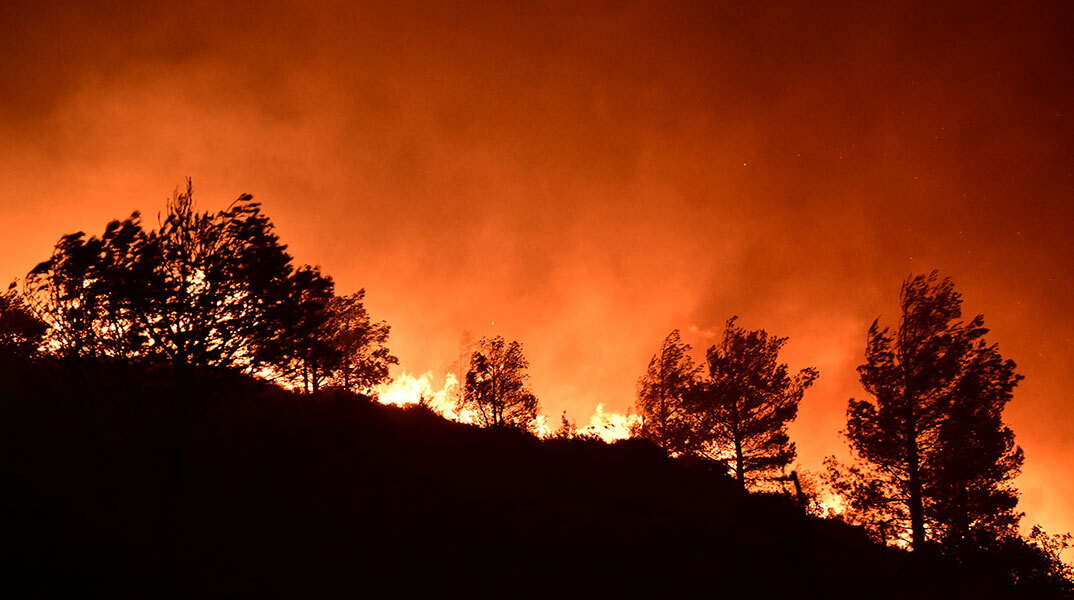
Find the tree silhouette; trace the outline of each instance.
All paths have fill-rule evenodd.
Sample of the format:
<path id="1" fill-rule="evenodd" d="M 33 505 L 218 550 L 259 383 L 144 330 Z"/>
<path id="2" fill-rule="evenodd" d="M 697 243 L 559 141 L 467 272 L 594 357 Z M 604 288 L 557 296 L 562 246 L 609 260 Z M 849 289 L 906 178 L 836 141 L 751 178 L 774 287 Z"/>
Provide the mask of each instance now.
<path id="1" fill-rule="evenodd" d="M 632 432 L 635 437 L 641 437 L 651 440 L 667 453 L 680 453 L 686 451 L 690 436 L 691 422 L 686 413 L 684 404 L 687 393 L 696 383 L 700 369 L 689 355 L 690 345 L 682 342 L 679 331 L 675 329 L 665 338 L 658 353 L 653 356 L 644 375 L 639 379 L 636 403 L 636 410 L 641 419 Z"/>
<path id="2" fill-rule="evenodd" d="M 380 384 L 389 381 L 389 365 L 398 364 L 398 358 L 391 354 L 386 345 L 391 328 L 385 321 L 373 322 L 363 303 L 365 290 L 361 289 L 356 293 L 332 299 L 329 305 L 329 318 L 325 327 L 335 353 L 335 360 L 332 366 L 332 382 L 337 386 L 347 390 L 367 393 Z"/>
<path id="3" fill-rule="evenodd" d="M 482 338 L 472 354 L 466 377 L 461 410 L 471 410 L 482 427 L 508 427 L 531 431 L 536 429 L 538 402 L 528 385 L 528 362 L 523 355 L 521 344 L 516 341 L 506 342 L 502 336 L 491 338 Z"/>
<path id="4" fill-rule="evenodd" d="M 136 318 L 133 295 L 136 290 L 143 293 L 146 276 L 139 258 L 146 244 L 146 235 L 141 225 L 140 215 L 136 212 L 123 221 L 114 220 L 108 223 L 102 236 L 86 238 L 83 232 L 65 235 L 57 243 L 50 258 L 32 269 L 24 282 L 25 296 L 36 315 L 48 324 L 48 337 L 61 356 L 135 358 L 149 341 Z"/>
<path id="5" fill-rule="evenodd" d="M 782 468 L 794 461 L 796 451 L 787 433 L 787 426 L 795 417 L 804 392 L 818 376 L 818 371 L 812 367 L 804 369 L 792 378 L 786 364 L 778 363 L 778 353 L 788 339 L 769 335 L 763 330 L 749 331 L 736 326 L 734 317 L 727 322 L 723 340 L 707 350 L 708 373 L 688 396 L 687 411 L 694 421 L 695 443 L 700 452 L 714 458 L 729 458 L 739 485 L 746 488 L 747 478 L 755 478 Z"/>
<path id="6" fill-rule="evenodd" d="M 300 363 L 314 388 L 334 370 L 363 386 L 386 376 L 387 364 L 394 360 L 383 346 L 388 330 L 385 324 L 372 325 L 342 299 L 334 301 L 333 282 L 312 266 L 295 267 L 269 219 L 247 193 L 218 213 L 197 213 L 189 178 L 184 191 L 174 193 L 156 230 L 145 231 L 138 212 L 123 221 L 111 221 L 100 238 L 77 233 L 61 237 L 49 259 L 37 265 L 28 275 L 25 287 L 36 313 L 50 325 L 49 335 L 60 354 L 172 363 L 181 366 L 228 367 L 263 375 L 285 376 Z M 344 314 L 355 323 L 343 325 Z"/>
<path id="7" fill-rule="evenodd" d="M 27 359 L 37 355 L 46 330 L 46 325 L 35 317 L 16 289 L 14 281 L 5 293 L 0 293 L 0 357 Z"/>
<path id="8" fill-rule="evenodd" d="M 300 299 L 293 304 L 298 311 L 293 321 L 298 326 L 291 330 L 292 349 L 285 357 L 279 368 L 282 379 L 299 384 L 307 392 L 316 391 L 326 386 L 365 393 L 371 392 L 376 386 L 389 380 L 389 369 L 392 364 L 398 364 L 398 358 L 392 355 L 386 345 L 391 326 L 384 322 L 373 322 L 364 306 L 364 290 L 342 297 L 335 296 L 330 286 L 319 285 L 315 274 L 299 274 L 300 284 L 293 287 Z"/>
<path id="9" fill-rule="evenodd" d="M 188 179 L 185 193 L 176 193 L 167 205 L 167 216 L 157 231 L 149 233 L 149 250 L 140 254 L 147 275 L 148 293 L 134 295 L 142 304 L 135 307 L 152 342 L 153 354 L 179 364 L 214 366 L 235 366 L 252 370 L 273 361 L 283 349 L 274 338 L 291 324 L 286 318 L 289 314 L 293 271 L 290 257 L 274 232 L 271 223 L 248 194 L 243 195 L 225 210 L 215 214 L 196 212 L 192 194 L 192 185 Z"/>
<path id="10" fill-rule="evenodd" d="M 1017 492 L 1011 484 L 1023 461 L 1022 450 L 1014 445 L 1012 430 L 1002 423 L 1001 414 L 1021 376 L 1015 372 L 1015 362 L 1001 358 L 996 345 L 984 342 L 983 315 L 962 322 L 961 298 L 949 278 L 939 279 L 936 272 L 910 277 L 903 283 L 900 296 L 901 318 L 894 333 L 874 320 L 868 332 L 865 363 L 858 368 L 862 384 L 872 398 L 849 401 L 845 436 L 860 464 L 847 469 L 829 460 L 829 476 L 834 488 L 848 499 L 851 517 L 872 527 L 882 539 L 909 541 L 916 550 L 930 539 L 954 548 L 982 535 L 1000 537 L 1013 535 L 1020 515 L 1015 512 Z"/>
<path id="11" fill-rule="evenodd" d="M 576 424 L 567 417 L 566 411 L 562 411 L 560 424 L 553 434 L 553 437 L 557 439 L 574 439 L 578 434 Z"/>
<path id="12" fill-rule="evenodd" d="M 327 331 L 331 315 L 329 308 L 334 296 L 334 282 L 328 277 L 322 276 L 318 268 L 305 266 L 296 270 L 291 278 L 288 301 L 280 308 L 289 312 L 281 318 L 288 326 L 278 331 L 270 352 L 265 357 L 272 367 L 267 368 L 269 377 L 293 387 L 300 387 L 305 393 L 316 392 L 329 376 L 338 354 Z"/>

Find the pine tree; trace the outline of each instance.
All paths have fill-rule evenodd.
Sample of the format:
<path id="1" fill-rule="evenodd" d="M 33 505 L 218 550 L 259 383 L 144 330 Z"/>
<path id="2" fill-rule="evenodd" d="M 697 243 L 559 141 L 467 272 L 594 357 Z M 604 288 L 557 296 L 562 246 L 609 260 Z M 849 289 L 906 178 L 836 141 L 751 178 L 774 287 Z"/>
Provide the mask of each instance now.
<path id="1" fill-rule="evenodd" d="M 667 453 L 680 453 L 686 451 L 690 435 L 690 423 L 684 409 L 684 401 L 687 394 L 697 381 L 699 370 L 689 354 L 691 346 L 681 341 L 680 333 L 676 328 L 665 338 L 658 353 L 653 356 L 644 375 L 639 380 L 635 407 L 641 421 L 634 427 L 633 435 L 651 440 Z"/>
<path id="2" fill-rule="evenodd" d="M 1022 450 L 1014 445 L 1012 430 L 1002 422 L 1001 413 L 1019 380 L 1014 361 L 1002 359 L 995 344 L 987 344 L 982 314 L 963 322 L 960 297 L 949 278 L 939 279 L 936 272 L 907 278 L 901 289 L 901 317 L 896 331 L 880 327 L 878 319 L 869 328 L 865 363 L 858 369 L 863 386 L 872 398 L 849 401 L 846 438 L 859 464 L 846 470 L 831 462 L 828 469 L 835 488 L 847 498 L 852 518 L 873 527 L 882 539 L 908 541 L 915 549 L 932 540 L 953 548 L 976 536 L 1013 536 L 1020 515 L 1015 512 L 1017 493 L 1012 484 L 1023 462 Z"/>
<path id="3" fill-rule="evenodd" d="M 708 374 L 688 397 L 687 411 L 693 420 L 694 438 L 702 453 L 714 458 L 727 458 L 733 466 L 736 479 L 745 489 L 748 480 L 782 469 L 794 460 L 797 452 L 787 433 L 787 426 L 796 417 L 799 404 L 804 394 L 819 374 L 815 368 L 805 368 L 792 378 L 786 364 L 778 362 L 778 354 L 788 338 L 770 336 L 763 330 L 749 331 L 735 325 L 735 317 L 727 322 L 723 340 L 707 351 Z"/>

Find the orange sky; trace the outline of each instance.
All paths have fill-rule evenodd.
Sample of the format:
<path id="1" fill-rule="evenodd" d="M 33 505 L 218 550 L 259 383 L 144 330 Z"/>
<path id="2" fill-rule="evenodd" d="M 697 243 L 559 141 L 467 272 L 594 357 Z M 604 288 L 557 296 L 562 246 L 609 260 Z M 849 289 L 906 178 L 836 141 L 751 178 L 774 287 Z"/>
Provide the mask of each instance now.
<path id="1" fill-rule="evenodd" d="M 866 327 L 877 315 L 894 324 L 899 283 L 908 275 L 939 268 L 964 295 L 966 312 L 984 313 L 990 336 L 1026 377 L 1005 414 L 1028 458 L 1019 485 L 1027 518 L 1054 531 L 1074 530 L 1074 409 L 1070 306 L 1074 306 L 1074 74 L 1074 4 L 895 3 L 877 7 L 765 4 L 583 2 L 454 4 L 299 3 L 223 9 L 214 2 L 53 3 L 7 0 L 0 13 L 0 278 L 22 276 L 68 231 L 100 233 L 106 221 L 138 209 L 154 216 L 174 187 L 191 175 L 201 207 L 216 210 L 245 191 L 262 201 L 298 261 L 319 264 L 345 293 L 365 286 L 371 314 L 392 324 L 391 346 L 409 372 L 440 371 L 456 357 L 463 335 L 499 334 L 522 341 L 545 414 L 587 420 L 598 402 L 623 413 L 632 404 L 636 379 L 668 330 L 679 326 L 701 352 L 728 317 L 791 339 L 783 355 L 793 369 L 814 365 L 822 372 L 792 429 L 804 467 L 816 469 L 824 455 L 841 452 L 846 399 L 862 393 L 854 368 L 862 359 Z"/>

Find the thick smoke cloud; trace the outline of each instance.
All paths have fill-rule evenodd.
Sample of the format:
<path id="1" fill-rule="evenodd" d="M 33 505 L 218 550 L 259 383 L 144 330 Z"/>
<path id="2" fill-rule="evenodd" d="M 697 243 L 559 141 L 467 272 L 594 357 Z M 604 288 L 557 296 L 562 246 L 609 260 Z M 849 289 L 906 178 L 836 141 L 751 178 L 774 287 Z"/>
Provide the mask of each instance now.
<path id="1" fill-rule="evenodd" d="M 45 257 L 61 233 L 101 230 L 107 220 L 140 209 L 151 219 L 173 187 L 190 174 L 202 208 L 218 208 L 245 191 L 261 199 L 299 261 L 321 264 L 344 292 L 365 286 L 371 312 L 393 324 L 393 346 L 410 372 L 441 369 L 456 358 L 463 335 L 500 334 L 523 342 L 546 413 L 586 419 L 599 401 L 622 413 L 632 403 L 635 381 L 665 333 L 678 326 L 700 353 L 728 317 L 792 338 L 785 355 L 793 368 L 815 365 L 822 371 L 793 430 L 804 465 L 815 468 L 823 455 L 839 452 L 846 398 L 862 394 L 855 373 L 871 319 L 895 323 L 898 285 L 907 275 L 940 268 L 964 294 L 966 311 L 984 313 L 991 337 L 1027 376 L 1007 414 L 1029 459 L 1020 484 L 1028 517 L 1055 529 L 1074 529 L 1071 424 L 1070 305 L 1074 298 L 1072 218 L 1074 136 L 1071 10 L 1039 5 L 896 3 L 882 8 L 809 3 L 714 7 L 709 3 L 474 3 L 346 3 L 222 6 L 215 2 L 50 4 L 16 1 L 1 6 L 0 75 L 5 84 L 0 100 L 0 276 L 17 277 Z"/>

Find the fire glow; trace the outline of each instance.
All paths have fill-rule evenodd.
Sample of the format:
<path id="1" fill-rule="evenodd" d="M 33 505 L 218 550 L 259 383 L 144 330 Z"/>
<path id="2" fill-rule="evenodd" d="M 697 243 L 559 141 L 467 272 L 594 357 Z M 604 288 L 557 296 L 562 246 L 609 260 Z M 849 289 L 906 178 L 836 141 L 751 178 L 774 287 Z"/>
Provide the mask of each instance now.
<path id="1" fill-rule="evenodd" d="M 431 371 L 415 376 L 404 370 L 389 383 L 378 386 L 375 390 L 375 394 L 380 403 L 402 407 L 424 405 L 448 420 L 469 424 L 477 424 L 477 419 L 471 410 L 460 409 L 458 400 L 462 391 L 457 377 L 452 373 L 447 373 L 439 384 Z M 606 412 L 603 403 L 598 403 L 586 426 L 577 428 L 576 435 L 584 437 L 596 437 L 608 443 L 631 437 L 631 428 L 639 419 L 638 415 Z M 555 435 L 554 429 L 550 427 L 548 417 L 540 414 L 537 419 L 536 436 L 543 439 Z"/>

